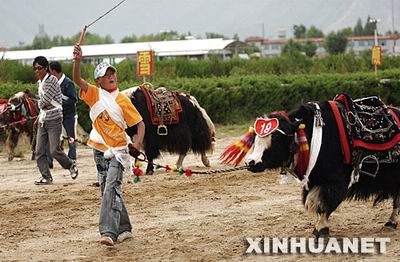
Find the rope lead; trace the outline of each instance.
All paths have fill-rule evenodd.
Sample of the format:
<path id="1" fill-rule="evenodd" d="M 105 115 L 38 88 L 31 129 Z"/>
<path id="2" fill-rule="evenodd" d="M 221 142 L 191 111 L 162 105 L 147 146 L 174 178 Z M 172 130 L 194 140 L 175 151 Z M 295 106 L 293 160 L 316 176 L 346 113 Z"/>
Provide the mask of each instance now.
<path id="1" fill-rule="evenodd" d="M 187 168 L 179 167 L 179 168 L 175 165 L 161 165 L 153 162 L 146 159 L 145 153 L 141 153 L 142 158 L 138 157 L 132 170 L 131 176 L 132 176 L 133 183 L 137 183 L 141 181 L 139 176 L 144 176 L 142 169 L 141 171 L 142 161 L 153 165 L 156 170 L 163 168 L 167 172 L 169 171 L 176 172 L 180 175 L 184 175 L 189 177 L 193 174 L 209 174 L 226 173 L 241 170 L 247 169 L 247 167 L 245 166 L 236 167 L 220 169 L 212 170 L 194 170 Z M 71 143 L 76 142 L 88 147 L 87 142 L 72 137 L 64 136 L 63 138 L 67 140 Z"/>

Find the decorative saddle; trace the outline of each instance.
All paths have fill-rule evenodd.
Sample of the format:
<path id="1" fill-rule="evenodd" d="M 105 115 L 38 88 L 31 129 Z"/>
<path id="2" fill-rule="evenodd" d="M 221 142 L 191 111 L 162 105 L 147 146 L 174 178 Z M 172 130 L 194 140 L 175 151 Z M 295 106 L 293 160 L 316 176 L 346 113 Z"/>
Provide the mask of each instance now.
<path id="1" fill-rule="evenodd" d="M 179 93 L 175 91 L 170 91 L 163 87 L 158 88 L 154 91 L 147 88 L 145 84 L 140 86 L 140 87 L 146 98 L 148 110 L 149 110 L 152 124 L 158 126 L 158 135 L 167 135 L 167 127 L 164 125 L 179 124 L 179 113 L 183 111 L 183 109 L 179 99 Z"/>
<path id="2" fill-rule="evenodd" d="M 394 163 L 400 161 L 400 120 L 394 109 L 386 106 L 377 96 L 374 96 L 353 100 L 346 94 L 338 94 L 330 104 L 332 108 L 338 125 L 341 138 L 341 143 L 345 158 L 345 162 L 349 163 L 358 164 L 363 162 L 368 163 Z"/>

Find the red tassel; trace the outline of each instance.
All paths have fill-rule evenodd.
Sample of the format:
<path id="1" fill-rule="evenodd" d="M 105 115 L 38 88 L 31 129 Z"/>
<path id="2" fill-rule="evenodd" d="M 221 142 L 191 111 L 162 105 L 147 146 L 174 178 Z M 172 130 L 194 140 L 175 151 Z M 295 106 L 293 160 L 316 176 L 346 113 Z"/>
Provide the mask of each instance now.
<path id="1" fill-rule="evenodd" d="M 233 163 L 237 167 L 240 163 L 252 146 L 254 142 L 254 138 L 255 132 L 251 129 L 246 135 L 242 136 L 240 140 L 235 143 L 231 145 L 223 151 L 220 157 L 220 159 L 221 163 L 226 164 L 231 164 Z"/>
<path id="2" fill-rule="evenodd" d="M 242 151 L 238 158 L 237 158 L 235 162 L 234 160 L 235 167 L 239 165 L 242 159 L 246 156 L 247 152 L 248 151 Z"/>
<path id="3" fill-rule="evenodd" d="M 297 133 L 297 142 L 299 146 L 299 150 L 297 154 L 296 155 L 296 161 L 297 163 L 294 169 L 295 172 L 300 179 L 302 179 L 306 173 L 307 168 L 309 163 L 310 153 L 309 146 L 304 128 L 306 127 L 304 125 L 300 125 L 298 130 Z"/>
<path id="4" fill-rule="evenodd" d="M 223 163 L 227 164 L 234 160 L 239 153 L 240 153 L 241 149 L 235 144 L 236 145 L 232 145 L 225 150 L 222 154 L 221 156 L 221 160 L 223 157 Z"/>

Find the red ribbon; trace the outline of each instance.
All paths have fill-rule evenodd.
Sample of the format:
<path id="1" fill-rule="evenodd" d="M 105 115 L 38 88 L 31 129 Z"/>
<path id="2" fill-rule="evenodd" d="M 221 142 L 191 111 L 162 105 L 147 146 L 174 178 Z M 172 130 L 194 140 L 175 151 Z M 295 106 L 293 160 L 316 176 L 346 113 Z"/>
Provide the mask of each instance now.
<path id="1" fill-rule="evenodd" d="M 306 135 L 304 128 L 299 128 L 297 132 L 297 140 L 299 148 L 299 149 L 296 155 L 295 154 L 296 160 L 296 165 L 294 169 L 295 172 L 297 176 L 301 179 L 305 176 L 307 168 L 309 163 L 310 153 L 308 141 Z"/>

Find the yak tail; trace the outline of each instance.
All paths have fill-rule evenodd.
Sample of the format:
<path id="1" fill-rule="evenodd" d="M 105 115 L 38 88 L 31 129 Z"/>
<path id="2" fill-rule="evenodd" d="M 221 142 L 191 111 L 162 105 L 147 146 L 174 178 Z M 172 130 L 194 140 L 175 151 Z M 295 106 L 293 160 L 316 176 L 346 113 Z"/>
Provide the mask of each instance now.
<path id="1" fill-rule="evenodd" d="M 132 97 L 133 93 L 135 93 L 138 88 L 139 90 L 139 86 L 135 86 L 133 87 L 127 88 L 121 91 L 120 92 L 125 95 L 129 97 L 130 98 Z"/>
<path id="2" fill-rule="evenodd" d="M 201 107 L 196 98 L 195 97 L 190 95 L 189 98 L 189 99 L 195 107 L 199 109 L 202 115 L 206 122 L 209 129 L 211 140 L 211 150 L 210 148 L 211 153 L 213 153 L 215 148 L 216 136 L 216 132 L 215 127 L 211 119 L 208 115 L 205 109 Z"/>
<path id="3" fill-rule="evenodd" d="M 255 134 L 254 130 L 250 130 L 247 134 L 241 137 L 238 141 L 231 145 L 223 151 L 220 157 L 220 159 L 221 163 L 226 164 L 233 164 L 237 167 L 250 149 L 254 143 L 254 138 Z"/>

